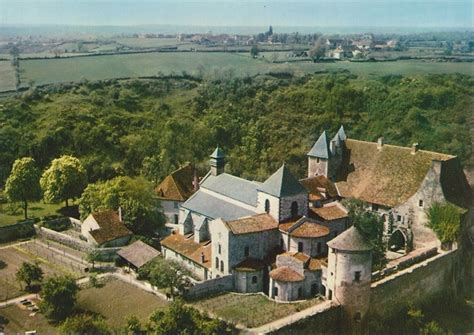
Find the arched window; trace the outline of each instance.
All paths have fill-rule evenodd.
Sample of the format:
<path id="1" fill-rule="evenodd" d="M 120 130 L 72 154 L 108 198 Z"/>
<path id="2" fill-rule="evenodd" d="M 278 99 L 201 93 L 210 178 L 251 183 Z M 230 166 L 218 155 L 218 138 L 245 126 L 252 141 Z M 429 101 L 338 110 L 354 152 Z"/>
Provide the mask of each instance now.
<path id="1" fill-rule="evenodd" d="M 304 247 L 303 242 L 298 242 L 298 252 L 303 252 Z"/>
<path id="2" fill-rule="evenodd" d="M 317 247 L 317 253 L 320 254 L 321 252 L 321 242 L 318 242 Z"/>
<path id="3" fill-rule="evenodd" d="M 252 284 L 256 284 L 258 280 L 257 276 L 253 276 L 252 279 Z"/>
<path id="4" fill-rule="evenodd" d="M 278 292 L 279 294 L 278 289 L 278 287 L 274 287 L 273 289 L 273 293 L 274 297 L 278 297 Z"/>
<path id="5" fill-rule="evenodd" d="M 219 267 L 219 260 L 216 256 L 215 261 L 215 266 L 217 270 Z"/>
<path id="6" fill-rule="evenodd" d="M 246 246 L 244 250 L 244 256 L 247 257 L 249 256 L 249 246 Z"/>
<path id="7" fill-rule="evenodd" d="M 298 290 L 298 298 L 302 298 L 303 294 L 303 291 L 301 287 L 299 287 Z"/>
<path id="8" fill-rule="evenodd" d="M 224 272 L 224 263 L 221 259 L 220 264 L 220 271 L 223 272 Z"/>
<path id="9" fill-rule="evenodd" d="M 297 215 L 298 215 L 298 204 L 295 200 L 291 205 L 291 216 L 293 217 Z"/>
<path id="10" fill-rule="evenodd" d="M 268 213 L 270 212 L 270 202 L 267 198 L 265 201 L 265 212 Z"/>

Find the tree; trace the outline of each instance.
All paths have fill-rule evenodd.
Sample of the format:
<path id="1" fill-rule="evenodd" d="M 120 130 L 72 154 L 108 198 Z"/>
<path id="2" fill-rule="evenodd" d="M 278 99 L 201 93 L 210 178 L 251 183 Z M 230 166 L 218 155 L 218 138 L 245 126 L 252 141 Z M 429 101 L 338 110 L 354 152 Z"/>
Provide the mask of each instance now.
<path id="1" fill-rule="evenodd" d="M 151 233 L 162 224 L 164 220 L 162 214 L 158 213 L 159 202 L 156 198 L 152 185 L 143 178 L 139 177 L 135 178 L 125 177 L 117 177 L 107 181 L 88 185 L 84 191 L 79 201 L 79 210 L 82 218 L 86 218 L 91 213 L 97 210 L 108 209 L 116 210 L 120 207 L 122 211 L 122 218 L 125 224 L 136 234 L 146 234 Z"/>
<path id="2" fill-rule="evenodd" d="M 250 53 L 253 58 L 256 58 L 257 57 L 259 53 L 259 49 L 258 49 L 257 45 L 253 44 L 250 50 Z"/>
<path id="3" fill-rule="evenodd" d="M 39 170 L 38 170 L 34 159 L 30 157 L 25 157 L 20 159 L 15 160 L 10 174 L 6 182 L 5 189 L 5 193 L 11 202 L 20 201 L 23 203 L 24 215 L 26 220 L 28 216 L 28 201 L 32 201 L 40 199 L 41 195 L 41 190 L 39 182 L 40 176 Z"/>
<path id="4" fill-rule="evenodd" d="M 326 38 L 325 38 L 322 36 L 320 36 L 316 42 L 314 47 L 309 51 L 309 56 L 315 60 L 319 61 L 319 60 L 325 56 L 326 50 Z"/>
<path id="5" fill-rule="evenodd" d="M 87 184 L 87 174 L 79 159 L 72 156 L 65 155 L 53 160 L 49 168 L 45 170 L 40 180 L 41 188 L 43 189 L 45 201 L 56 202 L 65 201 L 68 207 L 68 199 L 78 198 L 82 193 Z"/>
<path id="6" fill-rule="evenodd" d="M 21 266 L 18 270 L 16 274 L 17 281 L 24 282 L 26 286 L 26 290 L 29 290 L 32 282 L 36 281 L 41 282 L 43 278 L 43 271 L 40 266 L 36 263 L 33 263 L 23 262 Z"/>
<path id="7" fill-rule="evenodd" d="M 106 335 L 112 333 L 105 321 L 102 317 L 98 317 L 90 314 L 79 314 L 74 316 L 68 317 L 63 323 L 60 328 L 60 332 L 63 334 L 76 334 L 99 335 Z"/>
<path id="8" fill-rule="evenodd" d="M 125 333 L 134 335 L 141 334 L 141 324 L 138 318 L 133 314 L 132 314 L 127 317 L 127 319 L 125 329 Z"/>
<path id="9" fill-rule="evenodd" d="M 431 207 L 427 210 L 428 223 L 429 227 L 434 230 L 438 237 L 442 243 L 451 243 L 457 241 L 459 235 L 461 224 L 461 219 L 462 209 L 452 204 L 448 203 L 433 203 Z"/>
<path id="10" fill-rule="evenodd" d="M 86 256 L 86 260 L 90 263 L 92 263 L 92 268 L 93 270 L 95 266 L 95 262 L 99 260 L 100 258 L 100 254 L 97 250 L 93 249 L 95 250 L 91 250 Z"/>
<path id="11" fill-rule="evenodd" d="M 79 289 L 74 279 L 68 276 L 60 276 L 47 279 L 42 285 L 41 296 L 42 299 L 39 304 L 39 307 L 42 313 L 49 319 L 57 321 L 63 320 L 73 312 L 76 302 L 76 296 Z"/>

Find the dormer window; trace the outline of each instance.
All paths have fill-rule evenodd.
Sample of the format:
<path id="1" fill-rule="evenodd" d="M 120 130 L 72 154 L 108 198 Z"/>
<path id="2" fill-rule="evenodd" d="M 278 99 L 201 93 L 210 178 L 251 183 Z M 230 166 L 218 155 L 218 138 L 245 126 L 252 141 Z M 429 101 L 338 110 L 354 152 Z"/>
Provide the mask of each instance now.
<path id="1" fill-rule="evenodd" d="M 268 213 L 270 212 L 270 202 L 267 198 L 265 201 L 265 212 Z"/>

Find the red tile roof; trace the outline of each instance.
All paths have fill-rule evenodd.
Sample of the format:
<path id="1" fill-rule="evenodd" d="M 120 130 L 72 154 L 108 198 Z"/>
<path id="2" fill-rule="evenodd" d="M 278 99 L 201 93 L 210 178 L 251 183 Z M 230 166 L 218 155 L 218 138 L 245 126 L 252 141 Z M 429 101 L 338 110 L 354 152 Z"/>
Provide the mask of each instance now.
<path id="1" fill-rule="evenodd" d="M 312 222 L 307 221 L 302 224 L 290 232 L 290 236 L 294 237 L 305 238 L 317 238 L 327 236 L 330 232 L 329 228 Z"/>
<path id="2" fill-rule="evenodd" d="M 328 221 L 340 219 L 348 217 L 348 213 L 341 207 L 337 204 L 330 204 L 322 207 L 313 207 L 309 208 L 310 212 L 310 215 L 313 214 L 318 218 L 322 219 L 323 220 Z"/>
<path id="3" fill-rule="evenodd" d="M 161 245 L 178 253 L 193 261 L 198 264 L 207 268 L 211 268 L 211 262 L 212 250 L 210 241 L 200 242 L 202 243 L 196 243 L 193 239 L 193 234 L 185 236 L 177 233 L 169 236 L 165 238 L 161 241 Z M 201 255 L 204 254 L 204 262 L 201 262 Z"/>
<path id="4" fill-rule="evenodd" d="M 270 272 L 269 274 L 271 278 L 277 281 L 288 282 L 296 282 L 303 281 L 305 277 L 294 270 L 288 267 L 278 267 Z"/>
<path id="5" fill-rule="evenodd" d="M 227 221 L 226 224 L 234 235 L 260 232 L 279 228 L 278 227 L 278 223 L 271 215 L 264 213 L 266 214 L 258 214 L 253 216 L 241 218 L 233 221 Z"/>
<path id="6" fill-rule="evenodd" d="M 336 188 L 333 182 L 323 175 L 302 179 L 301 178 L 300 182 L 308 191 L 310 195 L 310 200 L 320 200 L 317 198 L 322 198 L 321 191 L 325 193 L 327 198 L 333 197 L 337 197 L 338 193 Z M 312 196 L 315 199 L 311 199 Z"/>
<path id="7" fill-rule="evenodd" d="M 194 192 L 193 177 L 194 179 L 194 169 L 189 163 L 184 166 L 174 171 L 169 175 L 156 187 L 155 191 L 159 198 L 167 200 L 184 201 L 188 199 Z"/>
<path id="8" fill-rule="evenodd" d="M 105 211 L 95 212 L 91 214 L 91 215 L 97 223 L 100 228 L 95 230 L 90 231 L 90 234 L 99 245 L 112 241 L 119 238 L 128 236 L 132 235 L 132 232 L 126 228 L 126 227 L 121 221 L 116 211 L 110 210 L 103 210 Z"/>

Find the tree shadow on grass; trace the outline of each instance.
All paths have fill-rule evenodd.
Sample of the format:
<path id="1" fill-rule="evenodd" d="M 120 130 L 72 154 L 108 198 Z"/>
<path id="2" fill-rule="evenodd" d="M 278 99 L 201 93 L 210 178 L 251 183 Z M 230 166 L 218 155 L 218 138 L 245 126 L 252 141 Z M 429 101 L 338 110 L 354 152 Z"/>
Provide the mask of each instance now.
<path id="1" fill-rule="evenodd" d="M 1 270 L 7 267 L 8 265 L 7 263 L 2 260 L 0 260 L 0 270 Z"/>

